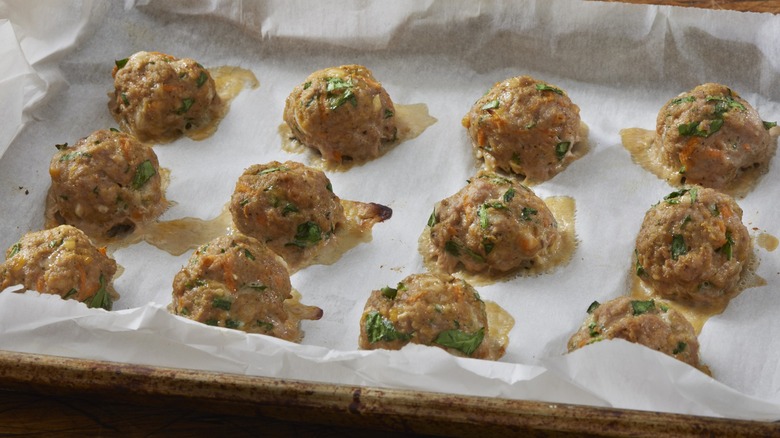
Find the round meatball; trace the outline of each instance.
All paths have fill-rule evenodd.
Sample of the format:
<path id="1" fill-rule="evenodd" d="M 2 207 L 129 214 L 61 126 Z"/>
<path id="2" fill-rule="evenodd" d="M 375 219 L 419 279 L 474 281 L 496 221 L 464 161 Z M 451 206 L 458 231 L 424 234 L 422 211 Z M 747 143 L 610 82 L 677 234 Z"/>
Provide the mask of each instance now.
<path id="1" fill-rule="evenodd" d="M 170 142 L 199 128 L 203 128 L 218 118 L 221 101 L 216 91 L 215 83 L 208 71 L 194 60 L 189 58 L 179 59 L 163 53 L 142 51 L 116 63 L 113 73 L 115 91 L 110 97 L 109 108 L 112 115 L 122 128 L 134 134 L 143 142 Z"/>
<path id="2" fill-rule="evenodd" d="M 699 360 L 699 344 L 693 327 L 684 316 L 660 301 L 652 300 L 635 300 L 629 297 L 623 296 L 601 304 L 594 302 L 588 310 L 588 315 L 581 327 L 568 341 L 568 352 L 602 340 L 619 338 L 633 343 L 637 343 L 666 354 L 695 367 L 705 369 Z"/>
<path id="3" fill-rule="evenodd" d="M 158 160 L 153 150 L 130 135 L 119 131 L 99 130 L 80 140 L 74 146 L 58 145 L 59 150 L 52 158 L 49 170 L 51 182 L 48 199 L 48 217 L 56 224 L 68 224 L 78 227 L 95 239 L 108 239 L 130 233 L 138 226 L 155 219 L 169 206 L 164 196 Z"/>
<path id="4" fill-rule="evenodd" d="M 502 273 L 532 266 L 559 237 L 556 220 L 545 203 L 529 189 L 513 179 L 502 177 L 489 171 L 481 171 L 460 191 L 436 204 L 425 232 L 430 236 L 430 257 L 436 260 L 437 266 L 445 272 L 453 273 L 459 264 L 468 272 Z"/>
<path id="5" fill-rule="evenodd" d="M 291 161 L 283 163 L 275 161 L 270 163 L 250 166 L 238 179 L 231 199 L 230 208 L 237 229 L 263 242 L 283 258 L 292 267 L 296 267 L 310 258 L 329 242 L 337 226 L 346 220 L 344 210 L 338 197 L 333 193 L 330 181 L 322 171 Z"/>
<path id="6" fill-rule="evenodd" d="M 699 86 L 668 101 L 659 112 L 657 119 L 657 141 L 654 147 L 660 147 L 663 159 L 667 165 L 681 173 L 688 183 L 719 189 L 729 188 L 745 171 L 767 164 L 774 152 L 775 144 L 757 111 L 734 91 L 724 85 L 709 83 Z"/>
<path id="7" fill-rule="evenodd" d="M 66 299 L 73 299 L 84 303 L 89 307 L 97 307 L 110 310 L 114 299 L 111 284 L 117 268 L 116 262 L 106 254 L 105 248 L 96 248 L 85 233 L 73 226 L 62 225 L 52 229 L 28 233 L 6 251 L 6 261 L 0 265 L 0 290 L 19 284 L 29 290 L 58 295 Z"/>
<path id="8" fill-rule="evenodd" d="M 736 288 L 751 253 L 751 243 L 747 228 L 742 224 L 742 210 L 730 196 L 707 188 L 693 187 L 671 193 L 647 212 L 636 240 L 636 275 L 658 295 L 667 298 L 692 303 L 712 304 Z"/>
<path id="9" fill-rule="evenodd" d="M 319 319 L 322 315 L 322 309 L 300 305 L 300 309 L 289 305 L 284 301 L 292 298 L 290 278 L 286 265 L 282 259 L 259 241 L 251 237 L 238 234 L 216 238 L 195 251 L 187 264 L 176 275 L 173 282 L 173 298 L 170 310 L 174 313 L 206 324 L 268 335 L 295 342 L 300 341 L 303 335 L 300 326 L 300 319 Z"/>
<path id="10" fill-rule="evenodd" d="M 425 273 L 408 276 L 393 288 L 387 287 L 372 292 L 365 306 L 361 319 L 359 346 L 363 349 L 400 349 L 409 342 L 439 347 L 455 355 L 486 359 L 499 359 L 504 351 L 491 351 L 491 343 L 487 338 L 489 331 L 485 304 L 475 289 L 465 281 L 450 276 Z"/>
<path id="11" fill-rule="evenodd" d="M 380 156 L 380 145 L 396 139 L 395 109 L 389 95 L 366 67 L 358 65 L 346 65 L 338 67 L 328 68 L 313 73 L 300 85 L 295 88 L 286 100 L 284 112 L 284 120 L 297 140 L 307 147 L 318 150 L 326 162 L 339 164 L 347 160 L 366 161 Z"/>
<path id="12" fill-rule="evenodd" d="M 580 141 L 580 122 L 579 107 L 572 102 L 563 90 L 528 76 L 518 76 L 497 83 L 483 96 L 477 100 L 470 111 L 463 119 L 462 124 L 467 130 L 477 157 L 484 160 L 488 169 L 500 169 L 522 175 L 533 181 L 546 181 L 562 171 L 574 157 L 572 147 Z"/>

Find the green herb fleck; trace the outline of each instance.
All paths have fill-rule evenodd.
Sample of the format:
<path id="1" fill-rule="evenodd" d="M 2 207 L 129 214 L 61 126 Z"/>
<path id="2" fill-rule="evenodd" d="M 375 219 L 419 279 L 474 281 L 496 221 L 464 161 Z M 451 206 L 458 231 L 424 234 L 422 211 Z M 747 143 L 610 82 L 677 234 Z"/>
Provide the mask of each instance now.
<path id="1" fill-rule="evenodd" d="M 532 216 L 538 214 L 538 210 L 530 207 L 523 207 L 522 211 L 521 212 L 521 218 L 525 221 L 529 221 L 533 219 Z"/>
<path id="2" fill-rule="evenodd" d="M 697 99 L 694 96 L 690 95 L 689 96 L 677 98 L 672 100 L 669 105 L 675 105 L 684 102 L 693 102 Z"/>
<path id="3" fill-rule="evenodd" d="M 389 342 L 397 340 L 406 341 L 410 339 L 410 335 L 399 332 L 389 320 L 385 318 L 377 311 L 373 311 L 368 313 L 365 319 L 365 327 L 368 339 L 370 343 L 373 343 L 381 341 L 387 341 Z"/>
<path id="4" fill-rule="evenodd" d="M 546 84 L 536 84 L 536 89 L 540 91 L 550 91 L 560 95 L 564 94 L 562 90 L 559 89 Z"/>
<path id="5" fill-rule="evenodd" d="M 515 189 L 510 187 L 504 194 L 502 199 L 507 204 L 511 202 L 511 201 L 514 197 L 516 193 Z"/>
<path id="6" fill-rule="evenodd" d="M 638 300 L 633 300 L 630 302 L 632 309 L 632 313 L 634 316 L 638 316 L 653 310 L 655 309 L 655 300 L 642 301 Z"/>
<path id="7" fill-rule="evenodd" d="M 181 115 L 187 113 L 190 109 L 194 103 L 196 101 L 192 98 L 186 98 L 182 100 L 182 104 L 176 112 L 176 114 Z"/>
<path id="8" fill-rule="evenodd" d="M 62 297 L 65 299 L 67 299 L 77 294 L 78 292 L 78 290 L 74 288 L 72 288 Z"/>
<path id="9" fill-rule="evenodd" d="M 560 160 L 562 160 L 570 148 L 571 142 L 565 141 L 567 142 L 561 142 L 556 145 L 555 148 L 556 157 Z"/>
<path id="10" fill-rule="evenodd" d="M 129 60 L 129 58 L 123 58 L 125 59 L 115 60 L 115 64 L 117 68 L 117 69 L 121 69 L 126 65 Z"/>
<path id="11" fill-rule="evenodd" d="M 678 260 L 679 256 L 684 255 L 688 253 L 688 249 L 684 240 L 684 237 L 680 234 L 673 234 L 672 238 L 671 251 L 671 255 L 673 260 Z"/>
<path id="12" fill-rule="evenodd" d="M 110 293 L 106 287 L 105 278 L 101 272 L 99 279 L 99 288 L 95 295 L 91 297 L 91 301 L 87 302 L 87 306 L 91 308 L 102 308 L 106 310 L 111 310 L 112 306 L 112 301 Z"/>
<path id="13" fill-rule="evenodd" d="M 350 78 L 345 81 L 342 78 L 336 77 L 326 79 L 327 83 L 326 89 L 329 109 L 334 110 L 338 108 L 348 101 L 353 105 L 353 107 L 357 106 L 357 98 L 352 90 L 353 84 Z"/>
<path id="14" fill-rule="evenodd" d="M 776 126 L 777 126 L 777 122 L 775 122 L 763 121 L 763 124 L 764 128 L 768 130 Z"/>
<path id="15" fill-rule="evenodd" d="M 156 171 L 153 165 L 150 160 L 146 160 L 138 165 L 132 182 L 132 187 L 137 190 L 141 189 L 155 174 L 156 176 Z"/>
<path id="16" fill-rule="evenodd" d="M 687 345 L 685 342 L 679 341 L 675 349 L 674 349 L 672 353 L 675 355 L 679 354 L 683 352 L 684 352 L 687 347 Z"/>
<path id="17" fill-rule="evenodd" d="M 598 326 L 596 322 L 594 322 L 596 321 L 592 322 L 588 325 L 589 333 L 590 337 L 595 337 L 600 335 L 599 331 L 597 330 Z"/>
<path id="18" fill-rule="evenodd" d="M 646 274 L 646 272 L 644 268 L 639 261 L 638 249 L 637 251 L 635 248 L 635 256 L 636 260 L 635 267 L 635 271 L 637 276 L 641 276 Z"/>
<path id="19" fill-rule="evenodd" d="M 7 257 L 9 259 L 19 253 L 21 249 L 21 243 L 17 242 L 11 247 Z"/>
<path id="20" fill-rule="evenodd" d="M 121 93 L 120 96 L 122 100 L 125 105 L 129 105 L 130 103 L 128 98 L 126 94 L 125 93 Z"/>
<path id="21" fill-rule="evenodd" d="M 201 71 L 201 72 L 196 81 L 196 85 L 198 89 L 199 88 L 201 87 L 206 83 L 208 79 L 208 75 L 205 71 Z"/>
<path id="22" fill-rule="evenodd" d="M 286 171 L 290 170 L 288 167 L 284 166 L 279 166 L 277 167 L 276 167 L 265 169 L 261 171 L 257 172 L 257 175 L 264 175 L 276 172 L 282 171 Z"/>
<path id="23" fill-rule="evenodd" d="M 481 110 L 488 110 L 495 109 L 499 108 L 500 102 L 497 98 L 485 104 L 481 107 Z"/>
<path id="24" fill-rule="evenodd" d="M 680 124 L 678 127 L 678 133 L 683 136 L 689 136 L 708 137 L 713 134 L 717 132 L 722 126 L 725 120 L 722 119 L 715 119 L 710 121 L 710 125 L 708 130 L 704 131 L 704 130 L 699 129 L 700 121 L 697 121 L 686 124 Z"/>
<path id="25" fill-rule="evenodd" d="M 457 329 L 442 331 L 433 342 L 439 345 L 457 350 L 469 356 L 480 346 L 484 338 L 484 327 L 473 333 L 468 333 Z"/>
<path id="26" fill-rule="evenodd" d="M 243 249 L 243 252 L 246 258 L 250 260 L 254 261 L 255 259 L 254 255 L 247 249 Z"/>
<path id="27" fill-rule="evenodd" d="M 587 309 L 587 313 L 590 314 L 592 314 L 600 305 L 601 304 L 597 301 L 593 301 L 589 306 Z"/>
<path id="28" fill-rule="evenodd" d="M 310 81 L 303 83 L 303 90 L 307 90 L 312 84 L 312 82 Z"/>
<path id="29" fill-rule="evenodd" d="M 727 260 L 731 260 L 733 255 L 733 247 L 735 243 L 729 230 L 726 230 L 726 238 L 727 242 L 716 251 L 723 253 L 726 256 Z"/>
<path id="30" fill-rule="evenodd" d="M 389 109 L 385 109 L 384 112 L 384 118 L 386 119 L 390 118 L 394 116 L 394 111 Z"/>
<path id="31" fill-rule="evenodd" d="M 297 206 L 291 203 L 286 203 L 286 204 L 282 210 L 282 215 L 285 216 L 289 213 L 299 212 L 299 210 Z"/>
<path id="32" fill-rule="evenodd" d="M 238 329 L 242 324 L 241 322 L 236 320 L 230 319 L 226 319 L 225 322 L 225 327 L 233 329 Z"/>
<path id="33" fill-rule="evenodd" d="M 57 150 L 61 150 L 60 151 L 68 148 L 68 144 L 67 142 L 63 144 L 56 144 L 55 146 Z"/>
<path id="34" fill-rule="evenodd" d="M 429 217 L 427 224 L 428 227 L 433 227 L 437 222 L 436 216 L 435 213 L 435 209 L 434 209 Z"/>
<path id="35" fill-rule="evenodd" d="M 221 297 L 215 297 L 212 302 L 212 306 L 215 308 L 224 310 L 228 311 L 230 310 L 232 305 L 232 301 L 229 299 Z"/>
<path id="36" fill-rule="evenodd" d="M 261 328 L 267 332 L 269 332 L 273 330 L 274 329 L 274 325 L 272 323 L 264 321 L 258 320 L 256 320 L 256 325 Z"/>
<path id="37" fill-rule="evenodd" d="M 301 248 L 309 247 L 315 245 L 322 240 L 322 231 L 319 225 L 312 221 L 308 221 L 297 226 L 296 235 L 294 236 L 294 240 L 286 244 L 288 246 L 292 245 Z"/>

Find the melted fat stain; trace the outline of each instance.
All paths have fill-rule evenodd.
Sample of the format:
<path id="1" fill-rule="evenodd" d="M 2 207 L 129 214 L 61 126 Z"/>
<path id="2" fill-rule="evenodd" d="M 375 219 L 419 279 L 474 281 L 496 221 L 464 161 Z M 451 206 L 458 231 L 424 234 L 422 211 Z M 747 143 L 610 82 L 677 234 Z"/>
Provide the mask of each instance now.
<path id="1" fill-rule="evenodd" d="M 490 342 L 489 349 L 488 359 L 493 360 L 498 360 L 505 354 L 509 341 L 509 333 L 514 326 L 515 322 L 514 318 L 504 309 L 496 303 L 491 301 L 485 301 L 486 310 L 488 321 L 488 333 L 486 339 Z"/>

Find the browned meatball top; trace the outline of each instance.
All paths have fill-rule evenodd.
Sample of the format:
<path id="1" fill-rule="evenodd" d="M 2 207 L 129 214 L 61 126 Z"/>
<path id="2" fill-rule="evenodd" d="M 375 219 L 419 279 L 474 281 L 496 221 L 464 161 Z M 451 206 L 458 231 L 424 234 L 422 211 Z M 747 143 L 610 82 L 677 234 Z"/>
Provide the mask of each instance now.
<path id="1" fill-rule="evenodd" d="M 426 273 L 408 276 L 394 287 L 386 287 L 372 292 L 361 316 L 359 346 L 363 349 L 400 349 L 409 342 L 440 347 L 453 354 L 478 358 L 497 359 L 504 353 L 492 351 L 488 339 L 488 322 L 484 303 L 475 289 L 465 281 L 449 276 Z"/>
<path id="2" fill-rule="evenodd" d="M 294 88 L 285 103 L 284 120 L 291 130 L 296 139 L 306 146 L 318 150 L 326 162 L 338 164 L 345 160 L 365 161 L 379 156 L 382 143 L 394 140 L 396 136 L 395 111 L 392 101 L 385 90 L 366 67 L 358 65 L 345 65 L 325 69 L 314 72 L 301 84 Z"/>
<path id="3" fill-rule="evenodd" d="M 180 59 L 163 53 L 141 51 L 124 60 L 118 61 L 113 71 L 115 90 L 109 102 L 109 108 L 113 116 L 122 128 L 136 135 L 141 141 L 167 143 L 207 125 L 219 117 L 221 100 L 217 94 L 214 81 L 207 70 L 193 59 L 187 58 Z"/>
<path id="4" fill-rule="evenodd" d="M 559 236 L 556 220 L 544 202 L 529 189 L 512 178 L 506 178 L 491 172 L 481 171 L 462 189 L 452 196 L 437 203 L 424 233 L 430 233 L 430 253 L 423 256 L 435 259 L 437 267 L 448 273 L 456 271 L 460 263 L 467 272 L 475 273 L 484 271 L 495 273 L 507 272 L 523 267 L 530 267 L 540 257 L 544 255 L 547 249 Z"/>
<path id="5" fill-rule="evenodd" d="M 84 303 L 90 307 L 99 307 L 110 311 L 113 300 L 110 288 L 117 266 L 115 261 L 106 255 L 105 248 L 97 248 L 81 230 L 68 225 L 62 225 L 55 228 L 26 234 L 6 251 L 6 261 L 0 265 L 0 290 L 18 284 L 29 290 L 58 295 L 67 299 L 74 299 Z"/>
<path id="6" fill-rule="evenodd" d="M 692 325 L 685 317 L 661 301 L 649 300 L 636 300 L 623 296 L 601 304 L 594 302 L 588 310 L 588 315 L 581 327 L 568 341 L 568 351 L 572 351 L 592 343 L 607 339 L 620 338 L 664 353 L 695 367 L 702 367 L 699 361 L 699 344 Z"/>
<path id="7" fill-rule="evenodd" d="M 699 187 L 693 187 L 671 193 L 647 212 L 636 240 L 636 274 L 659 295 L 671 299 L 699 303 L 712 303 L 735 288 L 748 261 L 751 251 L 751 241 L 747 230 L 742 221 L 742 210 L 731 197 L 711 189 Z"/>
<path id="8" fill-rule="evenodd" d="M 568 163 L 573 160 L 572 147 L 580 141 L 580 124 L 579 107 L 573 104 L 565 92 L 557 87 L 527 76 L 518 76 L 495 84 L 485 95 L 478 99 L 463 120 L 477 157 L 482 158 L 489 169 L 499 168 L 505 171 L 523 175 L 534 181 L 546 181 L 562 171 Z"/>
<path id="9" fill-rule="evenodd" d="M 163 191 L 157 156 L 150 147 L 138 141 L 131 135 L 117 131 L 99 130 L 80 140 L 72 146 L 58 145 L 59 150 L 52 158 L 49 170 L 52 181 L 48 198 L 49 202 L 47 216 L 56 224 L 69 224 L 79 228 L 95 239 L 107 239 L 133 231 L 135 227 L 157 218 L 168 206 Z"/>
<path id="10" fill-rule="evenodd" d="M 764 166 L 773 155 L 776 145 L 756 110 L 735 92 L 724 85 L 709 83 L 699 86 L 668 101 L 660 110 L 657 119 L 657 147 L 661 148 L 663 158 L 670 167 L 679 170 L 689 183 L 720 189 L 727 188 L 746 171 L 759 166 Z"/>
<path id="11" fill-rule="evenodd" d="M 291 161 L 283 163 L 275 162 L 250 166 L 238 179 L 231 199 L 230 208 L 236 227 L 243 233 L 254 237 L 263 242 L 284 258 L 291 267 L 295 267 L 309 259 L 332 238 L 336 227 L 346 220 L 343 208 L 338 197 L 333 193 L 330 181 L 322 171 Z"/>
<path id="12" fill-rule="evenodd" d="M 202 246 L 194 252 L 189 261 L 173 279 L 173 300 L 170 308 L 173 313 L 207 324 L 274 336 L 283 339 L 296 342 L 302 338 L 299 321 L 303 319 L 318 319 L 323 312 L 317 308 L 308 308 L 301 312 L 293 312 L 284 301 L 292 298 L 289 273 L 283 260 L 266 246 L 252 237 L 237 234 L 217 238 Z"/>

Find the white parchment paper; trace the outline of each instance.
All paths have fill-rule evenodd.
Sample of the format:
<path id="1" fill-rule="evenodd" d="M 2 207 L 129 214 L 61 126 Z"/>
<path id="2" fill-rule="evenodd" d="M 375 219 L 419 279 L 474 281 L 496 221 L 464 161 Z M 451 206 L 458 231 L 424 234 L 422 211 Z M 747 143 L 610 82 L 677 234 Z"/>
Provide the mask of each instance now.
<path id="1" fill-rule="evenodd" d="M 335 191 L 341 198 L 385 204 L 394 210 L 392 219 L 375 227 L 372 242 L 355 247 L 333 265 L 308 267 L 292 276 L 293 285 L 303 296 L 303 302 L 324 308 L 323 320 L 303 323 L 306 335 L 302 345 L 195 323 L 167 314 L 172 278 L 190 255 L 173 256 L 141 242 L 113 254 L 126 271 L 113 283 L 121 296 L 113 312 L 89 309 L 78 303 L 35 293 L 0 293 L 0 348 L 7 350 L 296 379 L 765 420 L 780 420 L 780 321 L 774 316 L 780 308 L 778 253 L 755 247 L 766 286 L 747 289 L 720 315 L 709 319 L 700 336 L 702 360 L 713 370 L 714 379 L 660 353 L 622 341 L 604 342 L 564 355 L 567 338 L 581 325 L 588 304 L 625 294 L 636 234 L 647 208 L 673 189 L 635 164 L 620 144 L 619 129 L 629 127 L 654 128 L 656 113 L 670 97 L 704 82 L 726 83 L 754 105 L 765 120 L 780 120 L 780 18 L 771 15 L 564 0 L 511 2 L 445 1 L 303 1 L 231 2 L 225 1 L 29 2 L 0 0 L 0 249 L 10 247 L 23 233 L 42 228 L 44 199 L 49 185 L 48 164 L 57 143 L 73 142 L 95 130 L 116 126 L 106 107 L 113 62 L 142 49 L 195 58 L 208 68 L 231 64 L 252 70 L 261 87 L 240 93 L 214 137 L 198 142 L 185 139 L 155 148 L 162 166 L 172 171 L 168 197 L 176 203 L 161 220 L 189 217 L 212 219 L 222 211 L 242 170 L 250 165 L 275 160 L 308 160 L 308 156 L 284 153 L 278 133 L 285 96 L 314 69 L 355 62 L 369 66 L 397 104 L 426 103 L 439 122 L 377 160 L 341 173 L 329 173 Z M 399 352 L 356 350 L 359 316 L 370 291 L 424 270 L 416 245 L 434 203 L 460 189 L 478 169 L 460 119 L 494 82 L 525 73 L 566 89 L 589 128 L 590 152 L 553 179 L 533 188 L 541 196 L 570 196 L 576 200 L 578 247 L 571 262 L 548 275 L 512 280 L 478 288 L 481 295 L 505 308 L 516 320 L 506 355 L 499 363 L 457 358 L 435 348 L 411 346 Z M 779 235 L 777 198 L 780 175 L 775 162 L 754 192 L 739 200 L 750 233 Z"/>

